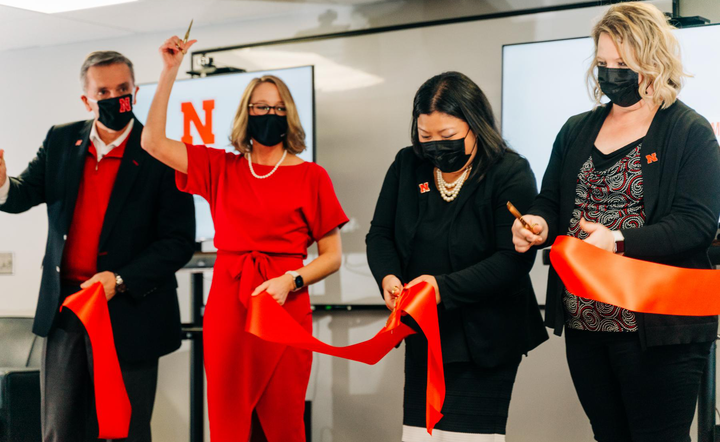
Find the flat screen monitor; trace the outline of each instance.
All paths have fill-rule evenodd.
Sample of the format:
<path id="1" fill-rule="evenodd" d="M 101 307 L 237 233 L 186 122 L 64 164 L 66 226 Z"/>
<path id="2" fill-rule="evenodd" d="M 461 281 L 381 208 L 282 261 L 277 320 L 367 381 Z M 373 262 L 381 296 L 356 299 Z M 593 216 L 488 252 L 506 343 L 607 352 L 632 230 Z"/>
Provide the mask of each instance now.
<path id="1" fill-rule="evenodd" d="M 298 110 L 300 120 L 306 134 L 306 151 L 299 155 L 304 161 L 315 161 L 314 71 L 312 65 L 302 67 L 227 74 L 176 81 L 169 101 L 166 133 L 169 138 L 193 144 L 204 144 L 211 147 L 234 151 L 234 147 L 230 144 L 230 131 L 244 90 L 252 79 L 266 75 L 275 75 L 286 83 L 292 95 Z M 195 196 L 197 230 L 195 239 L 200 242 L 214 239 L 214 228 L 208 203 L 201 197 Z M 138 119 L 144 124 L 158 83 L 141 84 L 134 111 Z"/>

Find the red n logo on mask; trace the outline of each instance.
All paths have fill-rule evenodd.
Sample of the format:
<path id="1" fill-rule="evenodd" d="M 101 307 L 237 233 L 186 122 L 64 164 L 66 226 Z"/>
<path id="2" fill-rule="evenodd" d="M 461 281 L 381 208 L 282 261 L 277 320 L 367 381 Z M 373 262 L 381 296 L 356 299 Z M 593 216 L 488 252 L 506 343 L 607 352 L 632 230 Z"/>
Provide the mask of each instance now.
<path id="1" fill-rule="evenodd" d="M 120 107 L 119 112 L 120 113 L 124 113 L 133 111 L 132 110 L 132 105 L 131 107 L 130 97 L 126 97 L 119 100 Z"/>
<path id="2" fill-rule="evenodd" d="M 207 100 L 203 102 L 203 110 L 205 114 L 205 124 L 202 123 L 192 103 L 188 102 L 181 103 L 181 110 L 183 114 L 183 135 L 181 139 L 183 143 L 193 144 L 193 137 L 190 131 L 190 125 L 193 123 L 201 138 L 204 144 L 214 144 L 214 137 L 212 120 L 212 116 L 215 104 L 215 100 Z"/>

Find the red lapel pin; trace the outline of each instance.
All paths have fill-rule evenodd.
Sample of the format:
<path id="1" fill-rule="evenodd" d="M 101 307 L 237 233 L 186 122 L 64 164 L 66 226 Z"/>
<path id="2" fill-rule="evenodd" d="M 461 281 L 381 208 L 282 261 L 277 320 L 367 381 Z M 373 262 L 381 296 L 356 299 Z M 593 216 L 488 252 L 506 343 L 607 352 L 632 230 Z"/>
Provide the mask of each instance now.
<path id="1" fill-rule="evenodd" d="M 646 156 L 647 163 L 650 164 L 654 162 L 658 162 L 657 154 L 656 153 L 652 153 L 652 154 Z"/>
<path id="2" fill-rule="evenodd" d="M 424 182 L 426 183 L 419 184 L 420 192 L 421 193 L 425 193 L 430 192 L 429 183 L 430 182 Z"/>
<path id="3" fill-rule="evenodd" d="M 78 140 L 77 140 L 75 144 L 76 146 L 80 146 L 82 143 L 82 139 Z"/>
<path id="4" fill-rule="evenodd" d="M 133 160 L 133 164 L 136 166 L 139 166 L 139 163 L 135 160 Z"/>

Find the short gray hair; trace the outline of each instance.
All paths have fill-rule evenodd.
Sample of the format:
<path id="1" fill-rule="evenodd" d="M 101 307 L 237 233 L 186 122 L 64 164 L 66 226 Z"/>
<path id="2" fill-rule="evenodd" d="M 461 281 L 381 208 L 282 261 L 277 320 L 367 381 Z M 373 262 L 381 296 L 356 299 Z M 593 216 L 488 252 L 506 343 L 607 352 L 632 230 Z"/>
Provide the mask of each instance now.
<path id="1" fill-rule="evenodd" d="M 120 53 L 115 51 L 96 51 L 87 55 L 81 67 L 80 75 L 81 85 L 85 92 L 87 85 L 87 73 L 90 68 L 94 66 L 104 66 L 122 63 L 126 64 L 130 70 L 131 75 L 134 85 L 135 79 L 133 64 L 129 59 Z"/>

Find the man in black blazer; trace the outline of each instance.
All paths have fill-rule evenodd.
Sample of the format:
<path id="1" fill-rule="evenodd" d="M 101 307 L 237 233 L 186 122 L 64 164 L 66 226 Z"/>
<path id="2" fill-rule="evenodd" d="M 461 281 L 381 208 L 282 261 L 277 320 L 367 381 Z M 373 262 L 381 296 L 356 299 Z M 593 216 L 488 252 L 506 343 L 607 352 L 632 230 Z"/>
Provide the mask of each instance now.
<path id="1" fill-rule="evenodd" d="M 20 213 L 42 203 L 47 205 L 49 230 L 34 328 L 35 333 L 46 338 L 41 373 L 43 442 L 68 442 L 97 440 L 98 432 L 89 357 L 89 342 L 79 321 L 68 312 L 59 313 L 60 304 L 68 295 L 101 281 L 107 297 L 116 347 L 132 410 L 129 441 L 151 441 L 150 424 L 157 382 L 158 358 L 177 349 L 181 341 L 180 319 L 175 274 L 192 256 L 195 230 L 193 197 L 176 190 L 173 171 L 148 155 L 139 145 L 143 126 L 133 117 L 132 108 L 136 92 L 132 62 L 118 52 L 102 51 L 89 54 L 82 67 L 83 101 L 87 109 L 95 113 L 95 119 L 55 126 L 50 129 L 37 155 L 17 178 L 8 177 L 3 152 L 0 150 L 0 212 Z"/>

